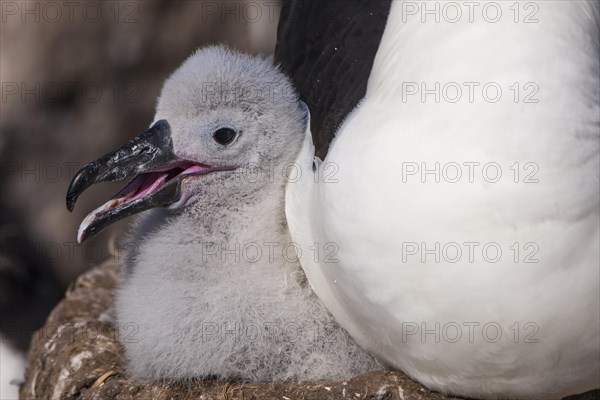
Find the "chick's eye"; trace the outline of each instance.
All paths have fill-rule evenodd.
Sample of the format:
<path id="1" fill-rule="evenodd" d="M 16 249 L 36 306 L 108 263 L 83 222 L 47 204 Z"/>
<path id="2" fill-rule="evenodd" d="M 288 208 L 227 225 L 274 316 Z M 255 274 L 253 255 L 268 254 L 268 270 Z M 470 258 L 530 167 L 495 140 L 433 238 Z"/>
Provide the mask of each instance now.
<path id="1" fill-rule="evenodd" d="M 213 137 L 216 142 L 222 145 L 227 145 L 231 143 L 235 138 L 237 134 L 236 131 L 230 128 L 220 128 L 214 132 Z"/>

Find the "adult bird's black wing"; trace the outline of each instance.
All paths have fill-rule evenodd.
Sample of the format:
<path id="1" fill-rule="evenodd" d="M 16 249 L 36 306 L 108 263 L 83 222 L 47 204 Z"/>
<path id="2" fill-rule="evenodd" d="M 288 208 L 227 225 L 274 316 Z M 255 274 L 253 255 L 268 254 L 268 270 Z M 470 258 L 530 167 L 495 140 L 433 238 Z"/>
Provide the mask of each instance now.
<path id="1" fill-rule="evenodd" d="M 329 145 L 338 127 L 364 96 L 375 56 L 381 40 L 391 5 L 391 0 L 284 0 L 278 30 L 278 38 L 275 55 L 276 60 L 291 78 L 302 99 L 308 106 L 311 113 L 311 128 L 317 156 L 322 159 L 326 156 Z"/>

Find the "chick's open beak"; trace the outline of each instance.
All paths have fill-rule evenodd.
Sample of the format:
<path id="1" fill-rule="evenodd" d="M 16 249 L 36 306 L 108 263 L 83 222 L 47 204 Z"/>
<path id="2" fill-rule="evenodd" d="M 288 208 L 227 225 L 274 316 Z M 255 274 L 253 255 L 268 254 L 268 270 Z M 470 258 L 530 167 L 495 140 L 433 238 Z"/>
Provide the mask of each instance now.
<path id="1" fill-rule="evenodd" d="M 78 243 L 96 234 L 109 225 L 128 216 L 153 208 L 170 206 L 180 200 L 182 178 L 188 175 L 206 173 L 212 170 L 210 166 L 179 159 L 174 152 L 169 123 L 165 120 L 160 120 L 145 132 L 129 141 L 118 149 L 90 162 L 77 172 L 71 182 L 67 192 L 66 203 L 68 210 L 72 211 L 79 196 L 84 191 L 95 183 L 107 181 L 117 181 L 137 175 L 128 185 L 111 199 L 90 213 L 81 223 L 78 233 Z"/>

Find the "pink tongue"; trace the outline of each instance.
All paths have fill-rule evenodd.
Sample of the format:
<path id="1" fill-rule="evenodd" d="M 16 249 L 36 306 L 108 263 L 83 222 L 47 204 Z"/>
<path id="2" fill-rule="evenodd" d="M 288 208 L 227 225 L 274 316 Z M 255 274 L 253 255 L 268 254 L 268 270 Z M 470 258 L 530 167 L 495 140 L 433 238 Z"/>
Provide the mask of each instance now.
<path id="1" fill-rule="evenodd" d="M 183 170 L 177 168 L 158 172 L 150 173 L 146 175 L 138 177 L 133 181 L 114 198 L 122 201 L 132 201 L 143 197 L 156 189 L 175 176 L 191 174 L 205 171 L 211 168 L 210 167 L 201 165 L 193 165 L 182 171 Z"/>
<path id="2" fill-rule="evenodd" d="M 143 197 L 150 192 L 154 190 L 164 183 L 168 177 L 168 173 L 153 173 L 148 176 L 138 192 L 134 196 L 129 199 L 134 200 Z M 158 176 L 156 179 L 156 174 Z"/>

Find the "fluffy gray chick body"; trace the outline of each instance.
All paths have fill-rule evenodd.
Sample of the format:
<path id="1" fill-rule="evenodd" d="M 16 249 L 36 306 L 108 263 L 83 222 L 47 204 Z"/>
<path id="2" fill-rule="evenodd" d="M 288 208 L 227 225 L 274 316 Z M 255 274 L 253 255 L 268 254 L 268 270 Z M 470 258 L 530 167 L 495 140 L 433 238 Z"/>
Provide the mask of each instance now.
<path id="1" fill-rule="evenodd" d="M 135 327 L 135 333 L 123 340 L 130 374 L 135 379 L 171 379 L 182 380 L 212 376 L 250 380 L 289 380 L 343 379 L 381 367 L 375 360 L 361 349 L 335 321 L 308 286 L 287 228 L 284 211 L 284 196 L 287 173 L 309 172 L 293 164 L 307 129 L 307 111 L 298 100 L 287 78 L 267 59 L 254 58 L 219 47 L 198 50 L 165 83 L 157 108 L 156 120 L 166 119 L 172 128 L 173 147 L 179 156 L 205 163 L 235 165 L 236 169 L 187 178 L 182 184 L 189 200 L 179 209 L 156 209 L 141 215 L 134 226 L 125 263 L 126 273 L 117 295 L 116 306 L 119 327 Z M 222 127 L 233 128 L 238 134 L 231 144 L 224 146 L 214 142 L 213 132 Z"/>

